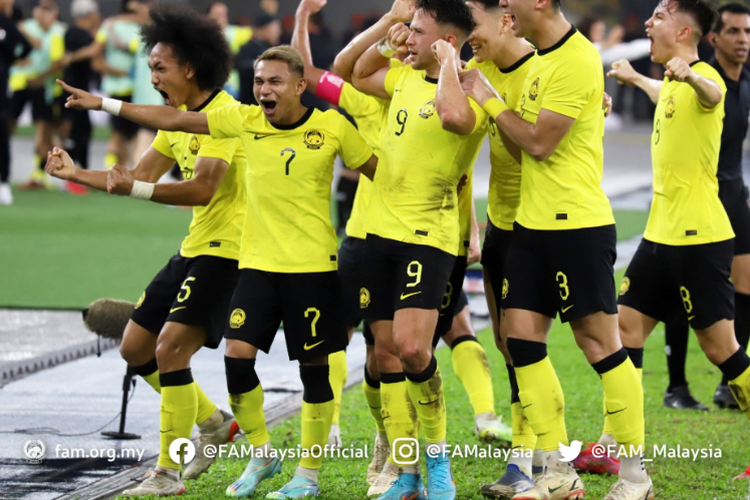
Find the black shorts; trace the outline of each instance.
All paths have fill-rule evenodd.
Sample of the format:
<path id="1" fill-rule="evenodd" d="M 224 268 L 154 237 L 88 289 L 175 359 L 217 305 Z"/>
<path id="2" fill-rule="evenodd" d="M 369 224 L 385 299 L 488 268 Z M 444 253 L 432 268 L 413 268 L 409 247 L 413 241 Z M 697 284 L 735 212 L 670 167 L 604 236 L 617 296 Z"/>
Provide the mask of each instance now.
<path id="1" fill-rule="evenodd" d="M 562 323 L 576 320 L 601 311 L 611 314 L 617 314 L 616 295 L 614 277 L 614 265 L 616 258 L 616 230 L 614 225 L 570 230 L 532 230 L 515 223 L 514 232 L 507 260 L 513 264 L 506 267 L 505 280 L 502 291 L 503 308 L 529 310 L 553 318 L 559 313 Z"/>
<path id="2" fill-rule="evenodd" d="M 446 334 L 450 332 L 453 323 L 453 319 L 461 313 L 465 307 L 469 306 L 467 294 L 462 290 L 461 290 L 456 299 L 455 304 L 453 315 L 451 317 L 451 321 L 447 331 L 440 333 L 440 323 L 444 318 L 441 316 L 438 323 L 438 328 L 436 329 L 436 333 L 433 339 L 433 349 L 436 348 L 441 338 Z"/>
<path id="3" fill-rule="evenodd" d="M 492 287 L 494 294 L 496 309 L 498 317 L 502 308 L 503 286 L 505 274 L 505 267 L 513 235 L 513 231 L 500 229 L 492 224 L 488 219 L 483 247 L 481 263 Z"/>
<path id="4" fill-rule="evenodd" d="M 229 319 L 224 332 L 226 338 L 240 340 L 268 353 L 279 328 L 283 322 L 289 360 L 304 360 L 327 355 L 345 349 L 347 345 L 347 330 L 341 314 L 341 290 L 337 271 L 313 273 L 282 273 L 268 272 L 251 269 L 241 269 L 238 283 L 231 300 Z"/>
<path id="5" fill-rule="evenodd" d="M 341 282 L 342 298 L 342 308 L 343 314 L 347 327 L 356 327 L 362 322 L 362 313 L 360 309 L 360 293 L 363 285 L 362 280 L 362 273 L 363 263 L 362 259 L 365 243 L 365 239 L 347 237 L 342 242 L 338 252 L 338 274 Z"/>
<path id="6" fill-rule="evenodd" d="M 137 134 L 140 128 L 138 124 L 121 117 L 112 115 L 110 118 L 110 122 L 112 129 L 128 139 L 133 139 Z M 118 96 L 114 95 L 110 97 L 129 103 L 132 102 L 132 95 L 120 95 Z"/>
<path id="7" fill-rule="evenodd" d="M 454 267 L 449 280 L 439 312 L 439 317 L 435 336 L 438 339 L 450 331 L 452 327 L 454 316 L 464 307 L 458 308 L 461 298 L 463 294 L 463 285 L 468 265 L 466 256 L 460 256 L 456 258 Z"/>
<path id="8" fill-rule="evenodd" d="M 229 303 L 239 275 L 238 261 L 212 256 L 201 256 L 193 258 L 186 258 L 178 254 L 172 257 L 169 262 L 157 275 L 148 286 L 137 303 L 131 319 L 146 330 L 158 335 L 167 321 L 202 327 L 206 330 L 206 339 L 205 346 L 214 349 L 220 344 L 228 314 Z"/>
<path id="9" fill-rule="evenodd" d="M 719 182 L 719 196 L 729 217 L 735 235 L 734 244 L 734 255 L 739 255 L 750 254 L 750 207 L 748 204 L 748 189 L 740 179 L 736 181 L 729 181 Z"/>
<path id="10" fill-rule="evenodd" d="M 404 243 L 368 234 L 363 255 L 363 289 L 360 294 L 360 306 L 363 318 L 372 321 L 393 319 L 395 310 L 407 308 L 430 309 L 439 310 L 443 302 L 449 279 L 454 267 L 456 257 L 431 246 Z"/>
<path id="11" fill-rule="evenodd" d="M 33 89 L 25 89 L 14 92 L 11 101 L 11 113 L 14 120 L 18 119 L 27 103 L 31 103 L 32 118 L 34 122 L 41 121 L 49 121 L 53 120 L 53 107 L 46 102 L 44 87 Z"/>
<path id="12" fill-rule="evenodd" d="M 646 315 L 663 322 L 669 322 L 684 313 L 693 329 L 698 330 L 708 328 L 721 319 L 734 319 L 734 288 L 730 280 L 733 246 L 733 240 L 709 244 L 685 246 L 672 246 L 659 244 L 643 239 L 627 269 L 620 288 L 619 304 L 633 308 Z"/>

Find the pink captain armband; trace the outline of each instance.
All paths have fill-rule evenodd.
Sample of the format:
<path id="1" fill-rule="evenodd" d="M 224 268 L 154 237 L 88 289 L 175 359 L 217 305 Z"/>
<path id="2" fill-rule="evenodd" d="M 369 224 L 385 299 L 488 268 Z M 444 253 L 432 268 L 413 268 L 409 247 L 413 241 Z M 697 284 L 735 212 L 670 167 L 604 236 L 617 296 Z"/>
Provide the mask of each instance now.
<path id="1" fill-rule="evenodd" d="M 330 72 L 324 71 L 318 82 L 317 88 L 315 93 L 319 97 L 336 106 L 338 106 L 345 81 L 340 76 Z"/>

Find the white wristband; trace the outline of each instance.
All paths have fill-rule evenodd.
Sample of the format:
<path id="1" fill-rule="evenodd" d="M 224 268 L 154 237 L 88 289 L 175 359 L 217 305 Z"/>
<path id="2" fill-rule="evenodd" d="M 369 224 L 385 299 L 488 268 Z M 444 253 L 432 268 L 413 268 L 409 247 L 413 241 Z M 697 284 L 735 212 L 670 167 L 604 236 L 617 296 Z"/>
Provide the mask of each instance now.
<path id="1" fill-rule="evenodd" d="M 107 98 L 103 98 L 102 101 L 101 110 L 109 113 L 114 116 L 119 116 L 122 107 L 123 101 L 115 99 Z"/>
<path id="2" fill-rule="evenodd" d="M 149 183 L 136 180 L 133 182 L 133 186 L 129 196 L 134 198 L 148 201 L 152 198 L 154 191 L 155 187 L 155 183 Z"/>
<path id="3" fill-rule="evenodd" d="M 383 57 L 390 59 L 397 51 L 391 46 L 390 42 L 387 38 L 383 38 L 377 45 L 377 48 Z"/>

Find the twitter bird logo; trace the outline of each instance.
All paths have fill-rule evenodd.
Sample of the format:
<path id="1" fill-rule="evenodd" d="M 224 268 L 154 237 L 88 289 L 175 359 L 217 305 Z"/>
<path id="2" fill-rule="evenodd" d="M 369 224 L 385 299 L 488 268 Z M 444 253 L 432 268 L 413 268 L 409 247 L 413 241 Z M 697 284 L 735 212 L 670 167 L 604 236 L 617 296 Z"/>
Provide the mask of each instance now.
<path id="1" fill-rule="evenodd" d="M 577 458 L 581 452 L 583 441 L 575 440 L 570 443 L 570 446 L 567 446 L 560 442 L 559 443 L 559 451 L 562 457 L 558 461 L 565 462 L 571 462 Z"/>

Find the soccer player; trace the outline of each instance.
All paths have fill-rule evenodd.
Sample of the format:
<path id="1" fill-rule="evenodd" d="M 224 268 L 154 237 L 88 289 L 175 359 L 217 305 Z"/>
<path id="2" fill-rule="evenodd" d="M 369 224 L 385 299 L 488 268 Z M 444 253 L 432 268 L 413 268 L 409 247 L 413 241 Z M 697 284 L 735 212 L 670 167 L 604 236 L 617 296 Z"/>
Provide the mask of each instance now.
<path id="1" fill-rule="evenodd" d="M 438 324 L 439 313 L 459 249 L 465 244 L 460 234 L 457 187 L 461 177 L 470 174 L 486 129 L 486 114 L 462 92 L 458 78 L 460 63 L 457 52 L 474 28 L 470 11 L 462 0 L 420 0 L 410 27 L 398 23 L 391 27 L 388 38 L 366 49 L 353 50 L 352 56 L 358 60 L 353 73 L 353 83 L 360 91 L 391 101 L 387 119 L 381 134 L 382 163 L 375 181 L 366 224 L 367 235 L 363 258 L 366 262 L 360 298 L 360 307 L 375 336 L 379 370 L 382 411 L 389 440 L 417 437 L 417 426 L 411 415 L 415 412 L 429 444 L 445 446 L 446 428 L 446 411 L 441 377 L 431 344 Z M 404 447 L 394 447 L 392 460 L 402 464 L 398 479 L 380 498 L 384 500 L 423 495 L 422 479 L 413 453 L 404 453 Z M 428 479 L 427 498 L 438 500 L 455 498 L 456 490 L 447 453 L 432 453 L 427 456 Z M 404 67 L 390 69 L 390 58 L 397 51 L 409 54 Z"/>
<path id="2" fill-rule="evenodd" d="M 248 202 L 240 253 L 240 277 L 231 300 L 229 320 L 224 333 L 227 340 L 225 361 L 230 402 L 235 417 L 257 452 L 240 478 L 226 489 L 229 496 L 250 496 L 261 481 L 280 472 L 282 465 L 270 442 L 263 411 L 263 393 L 254 367 L 258 350 L 268 352 L 282 320 L 290 359 L 300 360 L 300 377 L 304 386 L 301 441 L 303 450 L 327 444 L 334 404 L 329 378 L 328 355 L 345 349 L 346 329 L 339 311 L 340 285 L 336 271 L 338 242 L 330 218 L 330 188 L 336 156 L 341 155 L 345 163 L 372 179 L 378 161 L 356 130 L 339 112 L 307 109 L 299 101 L 306 88 L 303 60 L 299 52 L 287 45 L 267 50 L 255 63 L 255 94 L 260 106 L 225 107 L 206 113 L 185 112 L 156 106 L 141 106 L 102 99 L 71 89 L 74 95 L 68 105 L 109 111 L 145 126 L 208 135 L 218 139 L 240 138 L 253 159 L 248 168 Z M 317 478 L 323 457 L 304 454 L 291 481 L 267 498 L 300 498 L 321 493 Z"/>
<path id="3" fill-rule="evenodd" d="M 512 447 L 516 450 L 534 451 L 536 443 L 536 437 L 524 415 L 519 396 L 519 391 L 511 359 L 506 346 L 508 329 L 504 316 L 502 301 L 505 264 L 513 232 L 513 226 L 520 203 L 521 166 L 504 145 L 500 132 L 492 122 L 489 129 L 491 174 L 488 198 L 488 219 L 482 255 L 483 274 L 487 300 L 497 347 L 504 356 L 511 387 Z M 499 95 L 503 96 L 509 107 L 515 109 L 520 102 L 527 73 L 532 65 L 535 51 L 524 39 L 515 37 L 511 28 L 511 17 L 503 15 L 503 10 L 495 0 L 469 0 L 468 3 L 477 26 L 468 40 L 474 54 L 474 59 L 467 64 L 467 69 L 478 68 Z M 482 486 L 482 493 L 486 496 L 497 498 L 510 498 L 517 493 L 533 487 L 532 468 L 519 454 L 513 454 L 509 459 L 505 473 L 498 481 Z"/>
<path id="4" fill-rule="evenodd" d="M 514 365 L 523 411 L 537 437 L 537 447 L 543 450 L 546 469 L 533 488 L 517 494 L 514 499 L 566 499 L 583 497 L 584 486 L 572 467 L 560 460 L 559 443 L 568 444 L 562 388 L 547 354 L 547 334 L 558 312 L 562 322 L 570 323 L 579 346 L 603 382 L 606 413 L 610 414 L 619 443 L 633 446 L 632 456 L 622 458 L 619 480 L 606 499 L 652 498 L 652 485 L 637 449 L 644 446 L 643 393 L 638 373 L 618 335 L 613 268 L 616 250 L 616 234 L 611 207 L 601 187 L 603 164 L 603 70 L 597 49 L 565 19 L 558 0 L 531 3 L 520 0 L 501 0 L 500 4 L 512 20 L 511 28 L 516 36 L 531 39 L 538 49 L 523 85 L 521 99 L 513 110 L 476 70 L 462 74 L 464 88 L 493 118 L 510 154 L 522 161 L 520 205 L 514 227 L 502 291 L 509 331 L 507 346 Z"/>
<path id="5" fill-rule="evenodd" d="M 142 484 L 125 492 L 126 496 L 180 494 L 185 488 L 180 478 L 181 465 L 169 457 L 169 446 L 176 438 L 190 438 L 193 425 L 198 424 L 201 440 L 197 455 L 185 470 L 184 478 L 195 478 L 208 468 L 213 460 L 203 456 L 203 446 L 224 444 L 239 430 L 234 418 L 218 409 L 194 381 L 190 368 L 190 361 L 194 353 L 203 346 L 215 349 L 221 341 L 228 316 L 230 299 L 239 276 L 238 261 L 246 201 L 245 176 L 247 165 L 245 151 L 238 140 L 229 138 L 215 139 L 203 134 L 169 132 L 162 130 L 132 172 L 116 164 L 109 172 L 76 169 L 67 153 L 57 151 L 51 155 L 47 167 L 49 174 L 101 190 L 165 204 L 193 206 L 193 219 L 180 251 L 154 279 L 142 295 L 126 328 L 120 350 L 132 371 L 142 376 L 161 396 L 160 425 L 160 454 L 156 469 Z M 231 55 L 222 32 L 214 22 L 188 8 L 162 5 L 151 10 L 152 23 L 143 27 L 143 44 L 151 49 L 149 62 L 155 87 L 171 108 L 159 106 L 155 109 L 189 109 L 204 117 L 208 111 L 237 107 L 238 103 L 222 89 L 231 68 Z M 178 183 L 154 184 L 177 161 L 186 180 Z M 66 85 L 72 100 L 91 95 Z"/>
<path id="6" fill-rule="evenodd" d="M 743 142 L 748 130 L 748 115 L 750 111 L 750 72 L 744 68 L 750 46 L 750 9 L 738 2 L 719 6 L 717 22 L 708 37 L 715 49 L 715 57 L 708 62 L 721 76 L 727 88 L 724 107 L 725 113 L 717 175 L 719 180 L 719 196 L 729 216 L 735 235 L 731 277 L 735 288 L 735 335 L 740 346 L 747 349 L 750 332 L 750 209 L 747 202 L 747 190 L 742 177 L 742 158 Z M 683 315 L 666 323 L 666 341 L 670 348 L 668 359 L 670 385 L 664 399 L 665 405 L 678 408 L 692 408 L 700 405 L 690 396 L 685 375 L 685 364 L 687 352 L 688 324 Z M 739 405 L 730 390 L 725 375 L 715 391 L 714 402 L 718 407 L 738 409 Z"/>
<path id="7" fill-rule="evenodd" d="M 697 46 L 701 37 L 709 32 L 714 22 L 715 11 L 710 1 L 665 0 L 657 6 L 652 17 L 646 22 L 647 32 L 652 41 L 652 61 L 665 65 L 665 80 L 659 81 L 638 75 L 627 63 L 616 62 L 608 75 L 645 90 L 656 106 L 652 139 L 652 152 L 654 175 L 654 197 L 644 238 L 625 274 L 620 291 L 620 326 L 623 344 L 642 351 L 645 340 L 657 323 L 668 319 L 681 307 L 708 359 L 721 370 L 742 411 L 750 418 L 750 358 L 737 341 L 734 331 L 734 289 L 730 280 L 735 243 L 731 222 L 719 196 L 718 168 L 727 88 L 720 74 L 710 65 L 699 60 Z"/>

